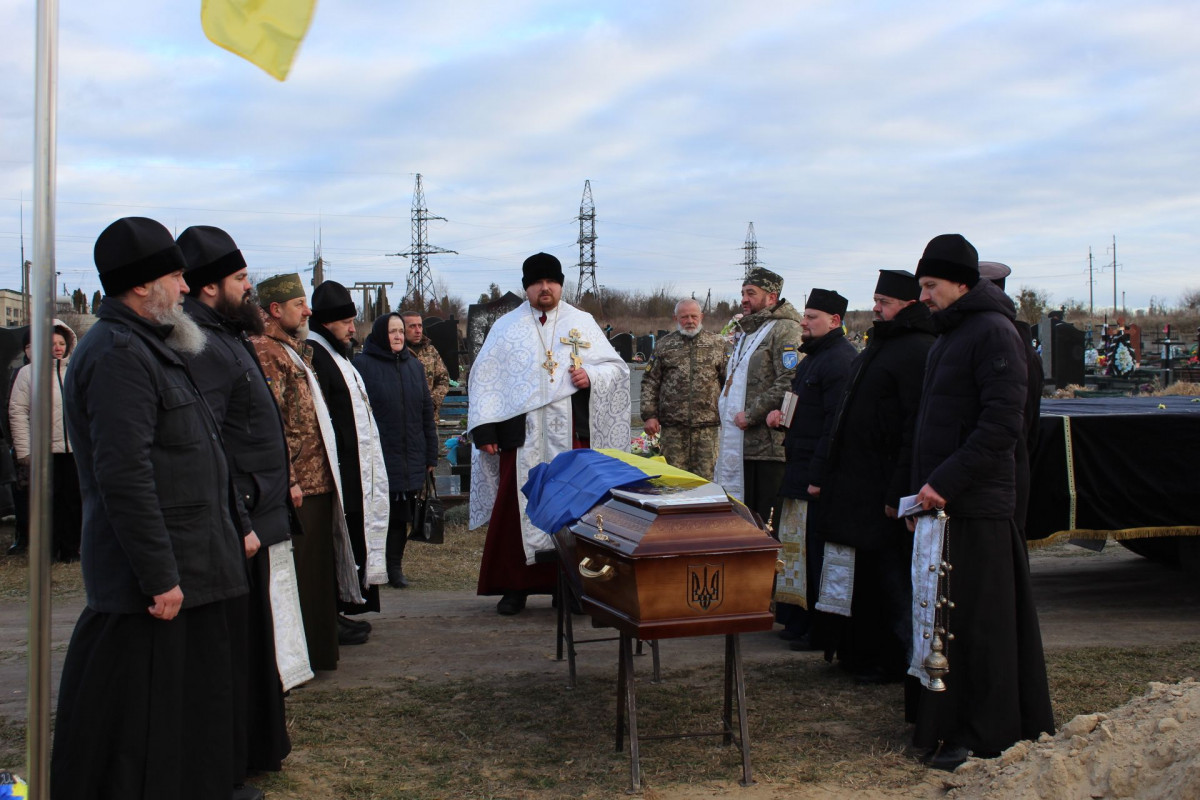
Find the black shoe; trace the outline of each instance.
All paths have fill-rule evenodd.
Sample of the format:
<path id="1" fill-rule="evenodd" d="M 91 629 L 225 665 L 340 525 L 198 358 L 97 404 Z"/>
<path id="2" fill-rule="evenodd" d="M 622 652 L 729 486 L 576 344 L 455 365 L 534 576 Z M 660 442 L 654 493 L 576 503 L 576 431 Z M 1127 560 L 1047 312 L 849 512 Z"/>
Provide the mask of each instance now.
<path id="1" fill-rule="evenodd" d="M 779 638 L 785 641 L 794 641 L 801 638 L 806 634 L 787 628 L 782 628 L 777 634 Z"/>
<path id="2" fill-rule="evenodd" d="M 930 768 L 951 772 L 967 760 L 970 755 L 969 749 L 963 747 L 944 743 L 931 753 L 926 762 Z"/>
<path id="3" fill-rule="evenodd" d="M 853 672 L 855 683 L 859 685 L 883 685 L 897 683 L 903 681 L 903 674 L 888 672 L 881 668 L 877 667 L 871 667 Z"/>
<path id="4" fill-rule="evenodd" d="M 510 616 L 520 613 L 526 606 L 527 595 L 525 593 L 513 592 L 505 593 L 497 605 L 497 613 L 501 615 Z"/>
<path id="5" fill-rule="evenodd" d="M 339 625 L 358 630 L 363 630 L 370 634 L 372 628 L 371 623 L 366 620 L 339 614 L 338 620 Z"/>
<path id="6" fill-rule="evenodd" d="M 240 785 L 234 787 L 231 795 L 231 800 L 264 800 L 264 793 L 256 787 L 249 785 Z"/>
<path id="7" fill-rule="evenodd" d="M 26 553 L 27 547 L 25 543 L 20 541 L 15 541 L 6 549 L 6 555 L 11 556 L 20 555 Z"/>
<path id="8" fill-rule="evenodd" d="M 388 568 L 389 586 L 396 589 L 403 589 L 409 587 L 409 581 L 400 568 Z"/>
<path id="9" fill-rule="evenodd" d="M 813 644 L 809 634 L 805 634 L 790 642 L 788 646 L 790 650 L 804 652 L 810 652 L 819 651 L 823 649 L 819 646 Z"/>
<path id="10" fill-rule="evenodd" d="M 343 646 L 358 645 L 365 644 L 369 638 L 369 631 L 365 629 L 352 627 L 341 622 L 342 617 L 339 617 L 338 632 L 338 643 Z"/>

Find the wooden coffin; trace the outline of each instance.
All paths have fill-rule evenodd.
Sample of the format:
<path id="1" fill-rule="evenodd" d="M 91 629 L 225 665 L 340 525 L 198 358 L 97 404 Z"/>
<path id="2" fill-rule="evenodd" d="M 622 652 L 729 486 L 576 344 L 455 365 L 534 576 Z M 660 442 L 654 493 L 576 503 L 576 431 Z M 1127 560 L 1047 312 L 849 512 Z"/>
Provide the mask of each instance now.
<path id="1" fill-rule="evenodd" d="M 559 530 L 554 540 L 585 611 L 596 621 L 642 639 L 741 633 L 771 629 L 774 621 L 770 607 L 779 543 L 752 522 L 748 510 L 731 502 L 716 483 L 688 489 L 664 488 L 646 482 L 612 491 L 612 498 L 591 508 L 577 523 Z"/>

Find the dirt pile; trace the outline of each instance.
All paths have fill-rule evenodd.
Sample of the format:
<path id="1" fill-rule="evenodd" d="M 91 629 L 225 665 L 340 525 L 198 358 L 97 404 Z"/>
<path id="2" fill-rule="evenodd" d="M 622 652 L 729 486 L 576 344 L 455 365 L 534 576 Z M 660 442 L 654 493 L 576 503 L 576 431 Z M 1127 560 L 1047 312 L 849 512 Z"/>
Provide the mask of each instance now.
<path id="1" fill-rule="evenodd" d="M 1044 734 L 1038 742 L 1019 742 L 994 760 L 969 760 L 945 780 L 948 798 L 959 800 L 985 800 L 1020 797 L 1061 798 L 1200 798 L 1200 683 L 1189 679 L 1177 684 L 1151 683 L 1146 694 L 1108 713 L 1079 715 L 1053 736 Z"/>

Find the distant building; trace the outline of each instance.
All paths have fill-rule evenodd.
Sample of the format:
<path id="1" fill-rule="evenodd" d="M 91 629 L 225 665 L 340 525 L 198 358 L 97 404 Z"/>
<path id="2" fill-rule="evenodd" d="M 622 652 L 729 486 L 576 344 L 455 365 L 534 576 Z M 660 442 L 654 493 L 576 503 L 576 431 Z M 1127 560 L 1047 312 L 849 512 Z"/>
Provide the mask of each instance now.
<path id="1" fill-rule="evenodd" d="M 14 327 L 21 326 L 26 324 L 24 297 L 20 291 L 9 289 L 0 289 L 0 319 L 5 327 Z"/>

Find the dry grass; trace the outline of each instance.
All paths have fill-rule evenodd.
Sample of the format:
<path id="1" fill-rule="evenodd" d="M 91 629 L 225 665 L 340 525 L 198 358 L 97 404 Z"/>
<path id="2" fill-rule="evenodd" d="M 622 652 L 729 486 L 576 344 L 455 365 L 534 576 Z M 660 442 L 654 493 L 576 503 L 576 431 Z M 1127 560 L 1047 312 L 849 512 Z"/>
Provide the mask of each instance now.
<path id="1" fill-rule="evenodd" d="M 264 777 L 257 784 L 275 798 L 300 798 L 314 795 L 381 798 L 524 798 L 528 800 L 619 796 L 628 785 L 628 759 L 613 749 L 615 710 L 611 680 L 567 690 L 562 681 L 521 681 L 497 676 L 453 683 L 417 683 L 398 679 L 381 686 L 340 692 L 304 689 L 288 700 L 294 751 L 283 774 Z M 860 687 L 839 670 L 814 657 L 783 664 L 750 666 L 747 674 L 754 779 L 788 790 L 819 782 L 849 789 L 915 786 L 926 772 L 906 750 L 908 727 L 903 723 L 901 693 L 898 686 Z M 1079 713 L 1110 709 L 1142 693 L 1148 680 L 1176 681 L 1191 674 L 1200 654 L 1200 643 L 1167 648 L 1055 651 L 1048 662 L 1058 724 Z M 711 672 L 683 669 L 665 672 L 662 685 L 638 682 L 639 722 L 642 734 L 718 729 L 721 687 Z M 715 783 L 732 787 L 741 773 L 738 750 L 720 746 L 720 738 L 641 742 L 644 784 L 664 789 Z"/>
<path id="2" fill-rule="evenodd" d="M 293 749 L 283 772 L 255 779 L 273 800 L 293 800 L 321 796 L 352 798 L 521 798 L 525 800 L 623 796 L 629 780 L 627 754 L 614 750 L 615 698 L 613 679 L 582 679 L 573 692 L 561 680 L 521 679 L 501 670 L 483 669 L 470 680 L 425 682 L 397 677 L 369 687 L 335 690 L 307 686 L 292 693 L 287 706 Z M 900 686 L 862 687 L 814 655 L 784 662 L 746 665 L 754 780 L 788 793 L 817 782 L 852 792 L 875 787 L 915 787 L 926 773 L 907 750 L 909 729 L 903 718 Z M 1046 656 L 1058 725 L 1078 714 L 1113 708 L 1142 693 L 1148 681 L 1174 682 L 1196 674 L 1200 642 L 1156 648 L 1055 649 Z M 710 670 L 665 668 L 663 684 L 649 684 L 647 663 L 638 662 L 639 725 L 643 737 L 659 733 L 716 730 L 719 726 L 721 680 Z M 737 748 L 722 747 L 719 738 L 653 741 L 643 738 L 640 754 L 646 794 L 712 784 L 735 791 L 741 767 Z M 445 545 L 410 544 L 405 557 L 417 579 L 409 591 L 472 591 L 484 536 L 465 530 L 465 509 L 451 509 Z M 0 766 L 23 762 L 23 728 L 0 720 Z M 0 559 L 0 595 L 11 597 L 24 591 L 25 558 Z M 55 593 L 59 596 L 81 591 L 76 565 L 55 565 Z"/>

